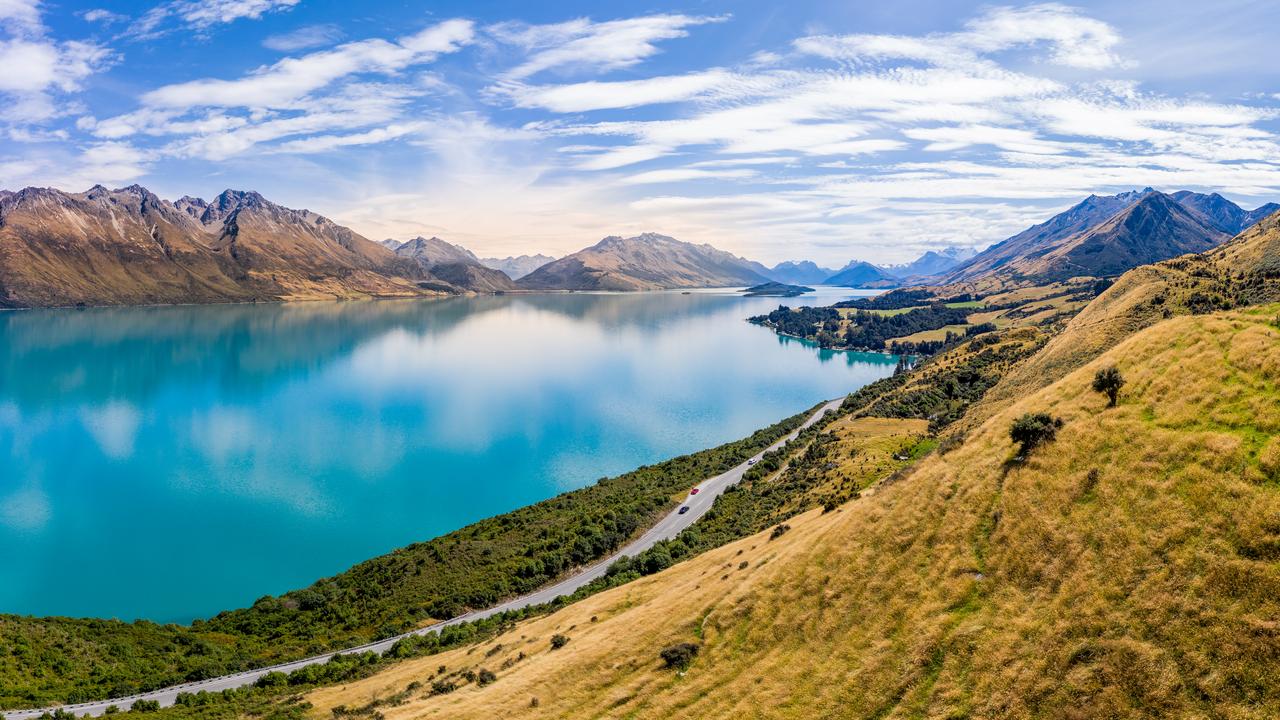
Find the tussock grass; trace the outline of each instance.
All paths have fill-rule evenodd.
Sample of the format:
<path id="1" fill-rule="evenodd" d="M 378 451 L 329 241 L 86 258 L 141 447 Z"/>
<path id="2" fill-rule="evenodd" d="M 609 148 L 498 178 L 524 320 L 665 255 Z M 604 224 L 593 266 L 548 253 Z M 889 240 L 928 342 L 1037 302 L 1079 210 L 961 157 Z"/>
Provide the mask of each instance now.
<path id="1" fill-rule="evenodd" d="M 910 475 L 825 514 L 817 509 L 788 520 L 792 530 L 770 542 L 766 531 L 512 629 L 495 653 L 461 650 L 402 664 L 366 680 L 310 694 L 315 718 L 328 718 L 333 705 L 359 706 L 429 677 L 437 666 L 495 665 L 519 651 L 527 655 L 484 688 L 466 685 L 447 695 L 414 698 L 383 710 L 387 719 L 527 717 L 709 718 L 963 718 L 1277 717 L 1280 713 L 1280 412 L 1280 331 L 1271 323 L 1280 307 L 1178 318 L 1151 327 L 1046 388 L 1026 394 L 972 428 L 960 445 L 924 458 Z M 1040 411 L 1065 419 L 1056 439 L 1021 462 L 1008 462 L 1015 450 L 1007 432 L 1014 417 Z M 1116 364 L 1128 381 L 1117 408 L 1090 388 L 1095 370 Z M 658 653 L 683 641 L 701 648 L 684 673 L 666 667 Z M 571 628 L 574 641 L 552 654 L 547 638 Z"/>

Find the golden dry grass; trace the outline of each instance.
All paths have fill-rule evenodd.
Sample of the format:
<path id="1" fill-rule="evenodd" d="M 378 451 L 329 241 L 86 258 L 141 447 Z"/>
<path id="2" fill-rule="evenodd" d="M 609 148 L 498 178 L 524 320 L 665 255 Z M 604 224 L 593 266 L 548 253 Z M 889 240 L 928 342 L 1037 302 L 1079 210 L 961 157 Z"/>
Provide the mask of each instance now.
<path id="1" fill-rule="evenodd" d="M 1280 333 L 1269 322 L 1280 307 L 1252 312 L 1178 318 L 1150 328 L 1048 388 L 1022 398 L 974 429 L 956 450 L 927 457 L 909 476 L 827 514 L 812 512 L 790 521 L 794 529 L 774 541 L 762 535 L 743 540 L 516 628 L 486 645 L 405 663 L 371 679 L 311 694 L 316 718 L 327 718 L 334 704 L 358 705 L 430 678 L 436 667 L 493 669 L 498 681 L 431 698 L 414 692 L 405 705 L 380 708 L 387 718 L 604 717 L 633 718 L 995 717 L 1026 718 L 1268 718 L 1280 716 L 1280 413 Z M 1027 411 L 1046 411 L 1066 420 L 1057 441 L 1037 451 L 1025 464 L 1011 463 L 1010 422 Z M 1089 389 L 1094 369 L 1114 362 L 1128 379 L 1119 408 Z M 701 642 L 702 652 L 684 676 L 661 666 L 658 650 L 681 641 Z M 557 631 L 572 638 L 564 649 L 550 651 L 548 638 Z"/>

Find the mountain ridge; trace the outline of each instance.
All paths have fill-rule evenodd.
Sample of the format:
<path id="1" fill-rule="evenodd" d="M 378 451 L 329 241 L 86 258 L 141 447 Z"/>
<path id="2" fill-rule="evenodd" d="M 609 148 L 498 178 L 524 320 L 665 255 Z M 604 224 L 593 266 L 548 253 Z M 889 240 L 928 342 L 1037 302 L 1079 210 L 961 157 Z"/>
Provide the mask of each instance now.
<path id="1" fill-rule="evenodd" d="M 532 255 L 508 256 L 504 258 L 489 257 L 485 258 L 480 258 L 480 262 L 490 268 L 504 272 L 514 281 L 524 277 L 540 267 L 554 261 L 555 257 L 538 253 Z"/>
<path id="2" fill-rule="evenodd" d="M 208 202 L 187 196 L 172 204 L 137 184 L 111 191 L 99 184 L 80 194 L 48 188 L 27 188 L 0 196 L 0 304 L 8 307 L 229 302 L 323 298 L 396 297 L 432 294 L 417 286 L 419 272 L 389 251 L 312 211 L 291 209 L 271 203 L 256 192 L 227 190 Z"/>
<path id="3" fill-rule="evenodd" d="M 1248 212 L 1216 193 L 1207 195 L 1184 190 L 1166 195 L 1149 187 L 1112 196 L 1091 195 L 1068 209 L 994 245 L 944 274 L 936 284 L 971 283 L 994 277 L 1015 282 L 1060 280 L 1075 275 L 1113 276 L 1137 266 L 1157 262 L 1189 252 L 1201 252 L 1222 243 L 1260 220 L 1272 203 Z"/>
<path id="4" fill-rule="evenodd" d="M 598 290 L 625 291 L 707 287 L 727 287 L 758 284 L 769 280 L 754 269 L 751 262 L 706 244 L 697 245 L 656 233 L 645 233 L 632 237 L 608 236 L 591 246 L 543 266 L 518 281 L 516 286 L 530 290 Z"/>

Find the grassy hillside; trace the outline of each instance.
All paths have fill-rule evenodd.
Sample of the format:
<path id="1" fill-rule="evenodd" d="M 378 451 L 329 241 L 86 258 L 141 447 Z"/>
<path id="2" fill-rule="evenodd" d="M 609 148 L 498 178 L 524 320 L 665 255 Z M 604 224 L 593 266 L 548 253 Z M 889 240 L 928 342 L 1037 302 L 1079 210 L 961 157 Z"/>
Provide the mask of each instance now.
<path id="1" fill-rule="evenodd" d="M 907 476 L 854 498 L 833 512 L 812 511 L 788 520 L 789 531 L 757 534 L 513 629 L 484 645 L 407 662 L 374 677 L 310 694 L 314 718 L 624 717 L 1077 718 L 1117 717 L 1262 718 L 1280 715 L 1280 471 L 1280 306 L 1175 318 L 1148 328 L 1046 388 L 1024 395 L 971 430 L 962 443 L 924 458 Z M 1056 439 L 1019 462 L 1008 431 L 1015 417 L 1041 411 L 1064 420 Z M 1089 387 L 1096 369 L 1115 364 L 1128 381 L 1115 409 Z M 662 649 L 689 642 L 699 650 L 684 672 L 663 666 Z M 853 421 L 834 426 L 840 438 L 853 433 Z"/>
<path id="2" fill-rule="evenodd" d="M 967 420 L 967 425 L 981 420 L 1018 398 L 1042 388 L 1093 359 L 1127 337 L 1166 318 L 1280 301 L 1280 213 L 1268 217 L 1218 248 L 1199 255 L 1189 255 L 1130 270 L 1067 323 L 1065 331 L 1050 341 L 1043 352 L 1015 368 L 984 398 L 980 406 Z"/>

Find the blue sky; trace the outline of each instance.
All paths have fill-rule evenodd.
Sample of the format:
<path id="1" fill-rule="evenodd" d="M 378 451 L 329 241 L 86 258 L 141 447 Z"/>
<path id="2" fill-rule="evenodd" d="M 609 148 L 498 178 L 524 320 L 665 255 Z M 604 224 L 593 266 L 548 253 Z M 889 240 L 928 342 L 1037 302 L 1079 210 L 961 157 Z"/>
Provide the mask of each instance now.
<path id="1" fill-rule="evenodd" d="M 140 182 L 167 198 L 214 195 L 227 187 L 258 190 L 279 203 L 319 211 L 374 239 L 435 234 L 485 254 L 568 253 L 607 235 L 657 231 L 771 262 L 805 258 L 836 266 L 852 258 L 898 263 L 931 248 L 987 246 L 1088 195 L 1144 187 L 1217 191 L 1249 208 L 1280 197 L 1280 63 L 1275 63 L 1280 4 L 1268 2 L 1153 2 L 983 5 L 952 2 L 690 2 L 686 3 L 342 2 L 335 0 L 184 0 L 104 3 L 0 0 L 0 188 L 49 185 L 73 191 Z"/>

